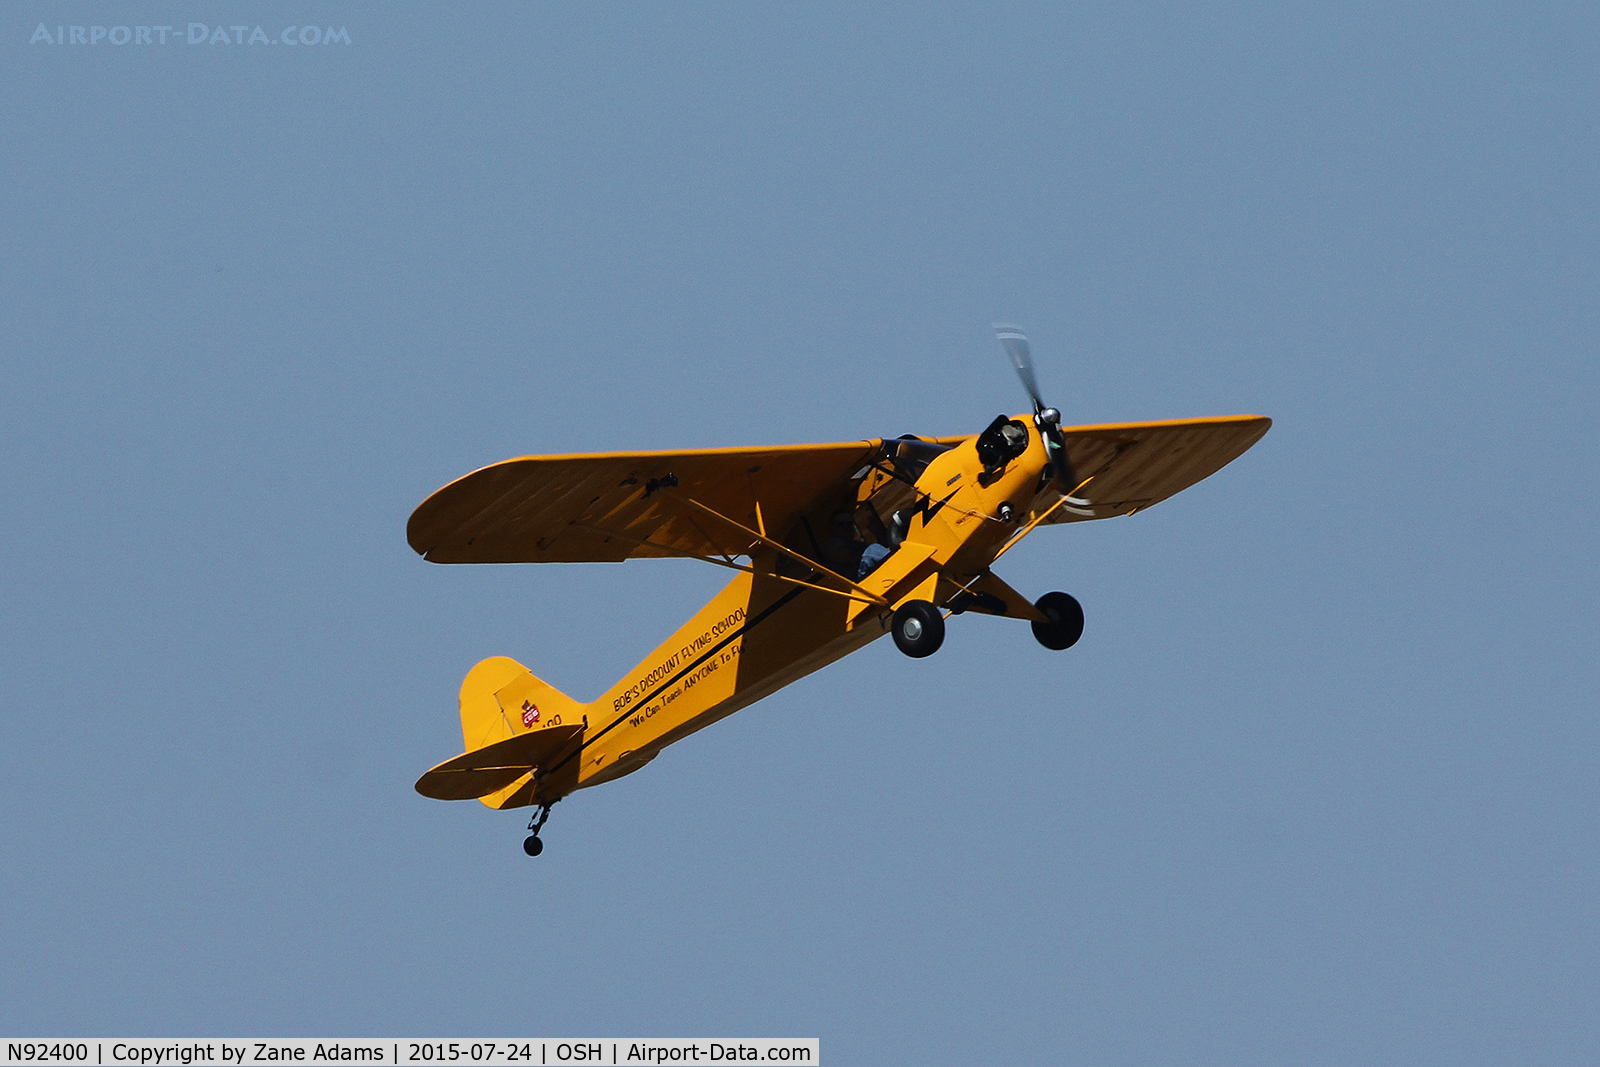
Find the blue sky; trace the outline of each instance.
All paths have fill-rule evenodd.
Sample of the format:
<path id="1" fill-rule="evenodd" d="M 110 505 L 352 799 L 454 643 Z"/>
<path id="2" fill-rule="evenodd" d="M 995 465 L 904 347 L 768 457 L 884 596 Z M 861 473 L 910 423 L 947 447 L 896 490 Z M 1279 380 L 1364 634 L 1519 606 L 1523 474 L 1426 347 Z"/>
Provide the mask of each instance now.
<path id="1" fill-rule="evenodd" d="M 819 1035 L 830 1063 L 1588 1063 L 1598 1056 L 1595 623 L 1597 17 L 1591 5 L 766 5 L 490 5 L 20 2 L 0 22 L 0 173 L 8 207 L 0 283 L 0 499 L 11 541 L 0 579 L 0 811 L 0 1030 L 19 1035 Z M 723 582 L 721 573 L 686 565 L 431 567 L 404 544 L 409 510 L 446 480 L 509 455 L 966 433 L 1027 404 L 988 328 L 997 319 L 1028 328 L 1045 393 L 1073 423 L 1256 412 L 1276 420 L 1260 445 L 1210 480 L 1135 518 L 1040 531 L 999 568 L 1022 591 L 1070 590 L 1086 605 L 1086 638 L 1058 655 L 1003 620 L 957 618 L 937 656 L 912 662 L 884 641 L 669 750 L 646 770 L 557 807 L 538 862 L 520 855 L 521 816 L 416 797 L 416 774 L 459 750 L 455 687 L 478 658 L 510 654 L 581 700 L 602 691 Z M 188 44 L 189 25 L 347 28 L 349 45 Z M 167 45 L 28 43 L 40 25 L 181 26 Z"/>

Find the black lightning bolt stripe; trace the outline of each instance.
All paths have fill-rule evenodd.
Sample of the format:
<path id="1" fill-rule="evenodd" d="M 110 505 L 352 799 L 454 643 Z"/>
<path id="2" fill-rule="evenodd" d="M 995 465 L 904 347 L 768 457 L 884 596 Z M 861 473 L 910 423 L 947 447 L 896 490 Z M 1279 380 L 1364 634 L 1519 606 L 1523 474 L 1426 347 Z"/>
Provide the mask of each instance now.
<path id="1" fill-rule="evenodd" d="M 913 514 L 921 514 L 923 518 L 924 528 L 960 489 L 957 488 L 936 503 L 932 503 L 932 495 L 923 495 L 913 510 Z"/>

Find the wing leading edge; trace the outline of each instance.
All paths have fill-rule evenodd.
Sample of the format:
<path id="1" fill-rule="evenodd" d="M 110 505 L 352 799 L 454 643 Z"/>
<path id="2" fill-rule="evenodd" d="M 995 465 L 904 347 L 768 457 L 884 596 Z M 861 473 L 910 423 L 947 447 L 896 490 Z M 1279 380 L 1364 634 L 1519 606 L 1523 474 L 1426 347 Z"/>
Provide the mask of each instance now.
<path id="1" fill-rule="evenodd" d="M 1221 417 L 1098 425 L 1063 428 L 1064 442 L 1078 479 L 1088 479 L 1075 494 L 1092 502 L 1089 509 L 1058 508 L 1045 522 L 1058 523 L 1127 515 L 1151 506 L 1210 476 L 1245 452 L 1269 430 L 1272 419 L 1254 414 Z"/>
<path id="2" fill-rule="evenodd" d="M 416 552 L 437 563 L 616 562 L 632 558 L 735 557 L 747 554 L 756 543 L 725 523 L 710 522 L 679 502 L 680 495 L 750 527 L 779 537 L 826 494 L 837 491 L 881 449 L 881 438 L 860 441 L 770 447 L 518 457 L 485 467 L 444 486 L 419 505 L 408 522 L 407 539 Z M 1154 505 L 1216 472 L 1252 446 L 1271 427 L 1271 419 L 1253 414 L 1223 417 L 1067 427 L 1061 431 L 1076 474 L 1087 481 L 1077 491 L 1092 507 L 1054 509 L 1044 521 L 1056 523 L 1127 515 Z M 971 436 L 930 438 L 940 445 L 957 446 Z"/>
<path id="3" fill-rule="evenodd" d="M 521 457 L 490 465 L 446 485 L 418 506 L 408 522 L 407 537 L 413 549 L 430 561 L 442 563 L 545 562 L 614 562 L 632 558 L 743 555 L 752 545 L 725 525 L 708 523 L 672 499 L 678 493 L 755 528 L 783 531 L 824 493 L 841 486 L 876 452 L 882 441 L 875 440 L 771 447 Z"/>

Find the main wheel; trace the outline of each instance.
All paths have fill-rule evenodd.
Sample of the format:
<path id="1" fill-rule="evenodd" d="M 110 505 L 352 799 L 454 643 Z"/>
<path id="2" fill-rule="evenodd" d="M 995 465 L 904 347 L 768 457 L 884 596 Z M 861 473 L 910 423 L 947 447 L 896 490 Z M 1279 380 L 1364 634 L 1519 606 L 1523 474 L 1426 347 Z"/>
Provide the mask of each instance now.
<path id="1" fill-rule="evenodd" d="M 1036 638 L 1044 647 L 1054 650 L 1064 650 L 1073 646 L 1081 637 L 1084 627 L 1084 615 L 1080 603 L 1069 594 L 1057 591 L 1044 594 L 1035 603 L 1035 607 L 1050 619 L 1050 623 L 1032 622 L 1032 629 Z"/>
<path id="2" fill-rule="evenodd" d="M 894 614 L 892 624 L 894 642 L 901 651 L 911 658 L 921 658 L 934 654 L 942 644 L 945 629 L 943 617 L 938 608 L 926 601 L 914 600 L 903 604 Z"/>
<path id="3" fill-rule="evenodd" d="M 531 857 L 536 857 L 541 854 L 544 846 L 541 839 L 536 835 L 531 835 L 525 839 L 523 846 L 525 853 Z"/>

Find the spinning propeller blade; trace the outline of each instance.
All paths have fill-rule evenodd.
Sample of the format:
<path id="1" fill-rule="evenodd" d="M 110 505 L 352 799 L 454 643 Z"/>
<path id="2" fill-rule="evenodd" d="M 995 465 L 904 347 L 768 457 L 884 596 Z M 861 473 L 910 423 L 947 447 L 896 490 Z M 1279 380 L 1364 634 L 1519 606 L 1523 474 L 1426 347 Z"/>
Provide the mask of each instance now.
<path id="1" fill-rule="evenodd" d="M 994 327 L 997 338 L 1006 352 L 1025 389 L 1033 401 L 1035 414 L 1042 412 L 1044 408 L 1034 371 L 1029 343 L 1026 336 L 1018 326 L 996 323 Z"/>
<path id="2" fill-rule="evenodd" d="M 1077 488 L 1078 480 L 1070 462 L 1060 430 L 1060 410 L 1045 405 L 1042 399 L 1034 370 L 1029 343 L 1025 333 L 1015 325 L 996 323 L 994 327 L 998 339 L 1034 405 L 1034 421 L 1046 446 L 1050 470 L 1062 493 L 1071 505 L 1087 506 L 1088 502 L 1069 495 Z"/>

